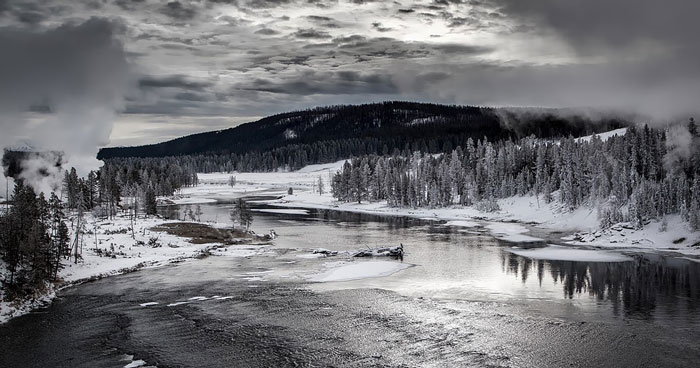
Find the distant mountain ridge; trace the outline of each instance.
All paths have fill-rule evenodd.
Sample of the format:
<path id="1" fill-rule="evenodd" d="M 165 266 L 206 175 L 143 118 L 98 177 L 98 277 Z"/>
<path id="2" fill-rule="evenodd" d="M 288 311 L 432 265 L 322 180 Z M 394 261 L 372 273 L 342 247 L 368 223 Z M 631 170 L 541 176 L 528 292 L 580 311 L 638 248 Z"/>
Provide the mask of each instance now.
<path id="1" fill-rule="evenodd" d="M 371 140 L 373 149 L 391 150 L 417 146 L 429 151 L 438 151 L 461 144 L 469 138 L 491 140 L 523 137 L 533 135 L 544 138 L 593 134 L 623 127 L 629 123 L 619 118 L 602 118 L 595 120 L 585 117 L 568 114 L 564 118 L 561 110 L 548 109 L 528 110 L 514 110 L 499 108 L 447 105 L 395 101 L 360 105 L 339 105 L 278 114 L 228 129 L 191 135 L 156 144 L 130 147 L 112 147 L 100 149 L 97 159 L 107 159 L 121 157 L 159 157 L 213 153 L 245 154 L 251 152 L 264 152 L 291 146 L 319 144 L 325 142 L 344 143 Z"/>

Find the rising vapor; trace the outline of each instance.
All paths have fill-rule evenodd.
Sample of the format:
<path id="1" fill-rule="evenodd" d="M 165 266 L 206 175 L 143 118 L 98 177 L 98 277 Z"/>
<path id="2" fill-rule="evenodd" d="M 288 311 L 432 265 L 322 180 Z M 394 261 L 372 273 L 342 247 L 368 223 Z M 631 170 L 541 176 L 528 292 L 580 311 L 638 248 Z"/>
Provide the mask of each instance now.
<path id="1" fill-rule="evenodd" d="M 131 85 L 131 69 L 119 37 L 126 30 L 119 21 L 105 18 L 91 18 L 81 23 L 68 23 L 52 28 L 35 31 L 19 27 L 3 27 L 0 31 L 0 49 L 3 55 L 0 59 L 0 148 L 13 148 L 20 142 L 26 141 L 38 151 L 60 151 L 65 153 L 66 165 L 75 166 L 82 175 L 100 165 L 95 158 L 98 148 L 108 143 L 115 115 L 124 108 L 125 96 Z M 45 190 L 55 185 L 44 182 L 46 177 L 35 171 L 54 165 L 50 162 L 39 162 L 45 155 L 36 155 L 24 165 L 24 169 L 35 172 L 22 174 L 36 190 Z M 60 176 L 60 172 L 50 175 L 55 178 Z M 45 179 L 32 180 L 40 177 Z"/>

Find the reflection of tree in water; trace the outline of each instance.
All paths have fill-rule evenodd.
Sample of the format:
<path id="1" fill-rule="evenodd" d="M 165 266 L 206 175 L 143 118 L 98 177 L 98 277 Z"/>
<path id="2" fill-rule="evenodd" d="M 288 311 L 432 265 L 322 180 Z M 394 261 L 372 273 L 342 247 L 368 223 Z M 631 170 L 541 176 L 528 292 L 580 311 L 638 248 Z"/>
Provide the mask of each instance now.
<path id="1" fill-rule="evenodd" d="M 663 306 L 665 311 L 671 314 L 681 311 L 694 311 L 700 308 L 700 264 L 687 260 L 656 255 L 635 255 L 633 261 L 608 263 L 604 262 L 587 262 L 535 260 L 504 251 L 501 256 L 504 272 L 515 275 L 525 283 L 532 272 L 536 273 L 540 286 L 547 274 L 555 283 L 562 284 L 565 298 L 572 298 L 577 294 L 587 293 L 600 301 L 610 301 L 616 314 L 622 309 L 626 315 L 635 315 L 643 317 L 651 317 L 658 306 Z"/>

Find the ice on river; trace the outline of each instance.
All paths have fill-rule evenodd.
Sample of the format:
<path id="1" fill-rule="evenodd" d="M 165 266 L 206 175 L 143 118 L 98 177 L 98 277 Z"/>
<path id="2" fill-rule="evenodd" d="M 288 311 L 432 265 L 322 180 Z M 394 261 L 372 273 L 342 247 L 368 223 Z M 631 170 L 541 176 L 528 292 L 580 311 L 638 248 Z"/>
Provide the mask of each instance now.
<path id="1" fill-rule="evenodd" d="M 285 214 L 304 215 L 308 215 L 310 211 L 303 209 L 291 209 L 277 208 L 273 208 L 271 209 L 253 209 L 253 211 L 268 213 Z"/>
<path id="2" fill-rule="evenodd" d="M 538 238 L 523 234 L 530 231 L 522 225 L 515 223 L 494 222 L 486 225 L 494 237 L 503 240 L 513 242 L 533 242 L 542 241 L 543 239 Z"/>
<path id="3" fill-rule="evenodd" d="M 634 260 L 633 258 L 616 252 L 601 250 L 595 250 L 581 249 L 563 246 L 552 245 L 542 248 L 534 248 L 530 249 L 514 248 L 508 250 L 517 255 L 529 258 L 545 260 L 580 261 L 587 262 L 622 262 Z"/>
<path id="4" fill-rule="evenodd" d="M 465 220 L 451 220 L 453 221 L 448 221 L 444 224 L 445 226 L 464 227 L 476 227 L 480 225 L 478 222 Z"/>
<path id="5" fill-rule="evenodd" d="M 386 261 L 365 261 L 348 263 L 343 261 L 328 263 L 329 269 L 321 273 L 308 277 L 308 281 L 321 282 L 327 282 L 346 281 L 378 277 L 388 276 L 402 270 L 412 266 L 413 265 L 398 262 Z"/>

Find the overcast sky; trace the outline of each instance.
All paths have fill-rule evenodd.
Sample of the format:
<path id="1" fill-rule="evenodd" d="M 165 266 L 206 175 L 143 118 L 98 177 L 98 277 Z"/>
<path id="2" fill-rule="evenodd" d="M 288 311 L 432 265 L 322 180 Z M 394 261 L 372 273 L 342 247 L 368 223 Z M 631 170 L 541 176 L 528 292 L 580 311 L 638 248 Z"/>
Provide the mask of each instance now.
<path id="1" fill-rule="evenodd" d="M 696 112 L 700 93 L 700 43 L 697 39 L 700 0 L 472 0 L 379 1 L 363 0 L 210 0 L 186 1 L 131 0 L 0 0 L 0 53 L 3 59 L 0 63 L 0 125 L 6 137 L 37 139 L 46 130 L 26 128 L 54 113 L 76 123 L 52 122 L 56 127 L 76 129 L 100 119 L 115 119 L 116 124 L 93 129 L 86 139 L 109 145 L 150 143 L 191 133 L 228 127 L 271 114 L 320 105 L 356 103 L 397 99 L 479 105 L 570 107 L 589 106 L 635 110 L 663 118 Z"/>

